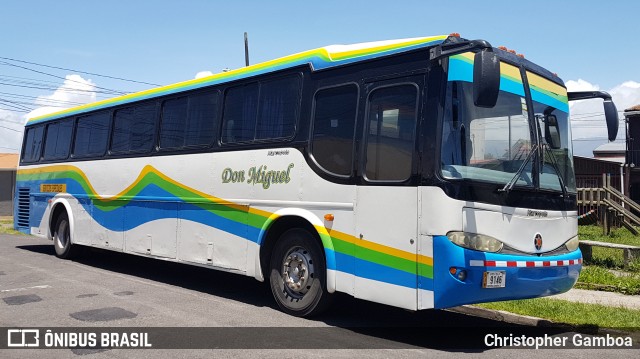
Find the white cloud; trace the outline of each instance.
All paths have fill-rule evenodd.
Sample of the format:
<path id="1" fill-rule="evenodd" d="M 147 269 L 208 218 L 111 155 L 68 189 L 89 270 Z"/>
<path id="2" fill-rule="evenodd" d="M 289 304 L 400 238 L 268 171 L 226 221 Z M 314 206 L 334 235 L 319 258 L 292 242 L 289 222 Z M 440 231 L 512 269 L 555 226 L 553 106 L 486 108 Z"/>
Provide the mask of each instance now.
<path id="1" fill-rule="evenodd" d="M 21 145 L 23 129 L 23 126 L 25 121 L 22 116 L 15 112 L 6 110 L 0 109 L 0 132 L 0 152 L 9 152 L 13 153 L 18 152 Z"/>
<path id="2" fill-rule="evenodd" d="M 0 127 L 0 147 L 0 152 L 17 152 L 21 145 L 23 133 L 23 125 L 28 119 L 55 112 L 80 105 L 96 101 L 95 85 L 90 79 L 85 79 L 78 75 L 72 74 L 66 76 L 63 84 L 59 87 L 50 95 L 44 96 L 40 96 L 34 101 L 34 105 L 39 107 L 25 115 L 21 115 L 15 112 L 4 110 L 0 110 L 0 125 L 6 127 L 19 130 L 18 132 Z M 57 107 L 52 107 L 53 103 Z"/>
<path id="3" fill-rule="evenodd" d="M 53 94 L 46 96 L 40 96 L 35 102 L 35 104 L 41 106 L 26 115 L 27 119 L 44 115 L 80 105 L 90 103 L 96 101 L 95 84 L 89 79 L 85 79 L 78 75 L 72 74 L 66 76 L 63 85 L 56 89 Z M 51 104 L 56 104 L 56 107 L 51 106 Z"/>
<path id="4" fill-rule="evenodd" d="M 210 76 L 214 74 L 210 71 L 200 71 L 195 75 L 195 79 L 197 79 Z"/>

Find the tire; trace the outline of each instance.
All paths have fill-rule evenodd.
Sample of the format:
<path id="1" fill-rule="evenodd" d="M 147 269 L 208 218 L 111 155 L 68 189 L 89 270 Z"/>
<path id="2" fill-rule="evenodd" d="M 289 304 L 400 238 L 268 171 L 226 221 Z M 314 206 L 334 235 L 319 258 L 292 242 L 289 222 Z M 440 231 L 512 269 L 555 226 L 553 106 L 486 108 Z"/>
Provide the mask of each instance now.
<path id="1" fill-rule="evenodd" d="M 270 260 L 270 287 L 276 302 L 282 311 L 298 317 L 307 317 L 319 314 L 327 308 L 332 298 L 331 294 L 326 291 L 326 266 L 322 248 L 311 233 L 305 229 L 295 228 L 287 231 L 280 236 L 273 249 Z"/>
<path id="2" fill-rule="evenodd" d="M 78 246 L 71 243 L 70 226 L 68 216 L 66 212 L 59 215 L 56 222 L 54 229 L 53 238 L 54 243 L 55 253 L 58 258 L 66 259 L 70 259 L 74 257 L 78 254 Z"/>

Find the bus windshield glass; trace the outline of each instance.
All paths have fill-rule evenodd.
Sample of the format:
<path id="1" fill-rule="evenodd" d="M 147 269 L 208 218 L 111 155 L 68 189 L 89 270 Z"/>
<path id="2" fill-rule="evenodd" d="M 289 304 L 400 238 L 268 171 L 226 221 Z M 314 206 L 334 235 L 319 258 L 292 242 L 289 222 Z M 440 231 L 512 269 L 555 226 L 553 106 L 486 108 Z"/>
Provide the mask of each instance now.
<path id="1" fill-rule="evenodd" d="M 518 68 L 501 62 L 501 76 L 500 91 L 497 103 L 493 108 L 475 107 L 473 100 L 472 66 L 473 58 L 470 53 L 450 57 L 442 137 L 441 160 L 442 177 L 449 179 L 463 179 L 487 182 L 524 188 L 535 188 L 536 161 L 541 161 L 539 181 L 541 189 L 562 191 L 562 185 L 568 192 L 575 192 L 575 182 L 573 178 L 573 164 L 571 160 L 571 138 L 567 119 L 566 102 L 566 89 L 563 102 L 561 97 L 562 91 L 555 89 L 560 95 L 559 104 L 553 103 L 548 97 L 555 94 L 545 90 L 553 83 L 540 77 L 535 78 L 541 87 L 531 85 L 536 123 L 530 123 L 523 82 Z"/>

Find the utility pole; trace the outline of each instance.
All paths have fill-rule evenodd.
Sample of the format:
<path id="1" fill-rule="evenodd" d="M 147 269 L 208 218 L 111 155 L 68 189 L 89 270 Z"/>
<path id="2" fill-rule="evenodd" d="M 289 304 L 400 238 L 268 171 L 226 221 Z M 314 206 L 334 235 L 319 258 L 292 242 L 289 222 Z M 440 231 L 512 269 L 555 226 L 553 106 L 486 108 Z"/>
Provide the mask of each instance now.
<path id="1" fill-rule="evenodd" d="M 245 55 L 245 66 L 249 66 L 249 56 L 248 37 L 248 33 L 246 32 L 244 32 L 244 37 Z"/>

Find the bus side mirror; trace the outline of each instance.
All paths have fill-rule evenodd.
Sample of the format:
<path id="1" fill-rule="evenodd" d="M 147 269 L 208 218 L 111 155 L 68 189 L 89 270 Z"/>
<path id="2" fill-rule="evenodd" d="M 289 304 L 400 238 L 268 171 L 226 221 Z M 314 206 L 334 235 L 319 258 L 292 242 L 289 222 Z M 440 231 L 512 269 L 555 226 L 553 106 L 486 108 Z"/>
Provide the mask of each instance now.
<path id="1" fill-rule="evenodd" d="M 495 53 L 488 51 L 480 51 L 474 55 L 473 88 L 474 104 L 479 107 L 490 108 L 494 107 L 497 102 L 500 86 L 500 62 Z"/>
<path id="2" fill-rule="evenodd" d="M 561 149 L 561 142 L 558 123 L 556 115 L 547 115 L 545 122 L 545 139 L 547 143 L 551 149 Z"/>
<path id="3" fill-rule="evenodd" d="M 608 137 L 609 141 L 614 141 L 617 136 L 619 124 L 619 121 L 616 106 L 610 98 L 604 100 L 604 108 L 605 118 L 608 130 Z"/>

